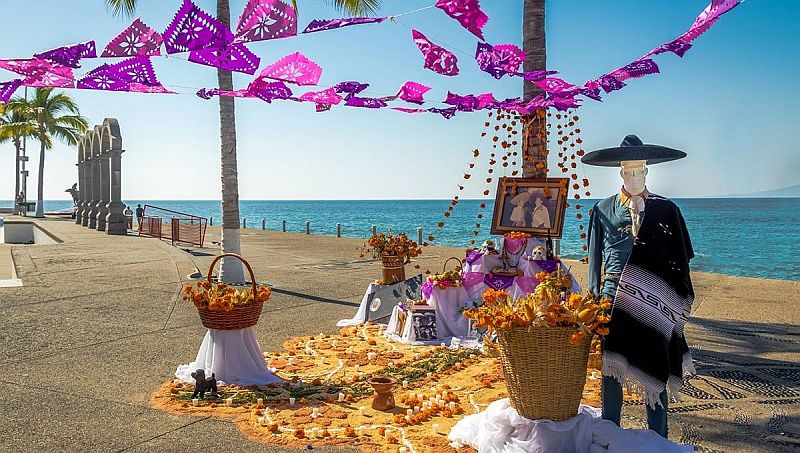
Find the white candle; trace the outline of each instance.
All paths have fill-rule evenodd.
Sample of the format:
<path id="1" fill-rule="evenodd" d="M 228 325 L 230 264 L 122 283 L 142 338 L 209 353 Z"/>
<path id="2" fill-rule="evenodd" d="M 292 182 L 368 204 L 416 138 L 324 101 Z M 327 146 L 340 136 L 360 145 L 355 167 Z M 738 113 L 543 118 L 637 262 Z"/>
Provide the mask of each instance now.
<path id="1" fill-rule="evenodd" d="M 420 359 L 421 356 L 420 353 L 416 352 L 415 354 L 414 352 L 414 358 L 416 359 Z"/>
<path id="2" fill-rule="evenodd" d="M 428 377 L 426 378 L 430 378 L 432 377 L 432 373 L 430 372 L 428 372 L 426 376 Z"/>
<path id="3" fill-rule="evenodd" d="M 291 357 L 287 360 L 288 364 L 294 364 L 294 359 L 295 358 Z"/>
<path id="4" fill-rule="evenodd" d="M 176 378 L 176 379 L 173 380 L 173 384 L 175 385 L 179 385 L 183 382 L 181 380 Z"/>
<path id="5" fill-rule="evenodd" d="M 294 397 L 290 397 L 289 400 L 289 405 L 295 405 L 295 403 L 296 399 Z"/>
<path id="6" fill-rule="evenodd" d="M 408 451 L 407 447 L 401 446 L 399 449 L 399 453 L 407 453 Z"/>
<path id="7" fill-rule="evenodd" d="M 357 373 L 358 372 L 360 367 L 357 363 L 354 367 L 354 369 Z"/>
<path id="8" fill-rule="evenodd" d="M 320 416 L 320 414 L 319 409 L 315 407 L 315 408 L 312 409 L 312 418 L 316 418 Z"/>
<path id="9" fill-rule="evenodd" d="M 417 395 L 417 399 L 422 400 L 424 400 L 424 394 L 420 393 L 418 394 Z"/>
<path id="10" fill-rule="evenodd" d="M 264 417 L 258 417 L 258 421 L 259 425 L 264 426 L 265 424 L 265 422 Z"/>
<path id="11" fill-rule="evenodd" d="M 230 397 L 225 400 L 225 402 L 226 406 L 230 407 L 233 406 L 233 399 L 234 398 Z"/>
<path id="12" fill-rule="evenodd" d="M 345 400 L 345 394 L 340 392 L 338 395 L 338 402 L 344 402 Z"/>
<path id="13" fill-rule="evenodd" d="M 273 367 L 271 369 L 270 367 L 270 372 L 274 374 L 275 373 L 277 372 L 277 368 Z"/>
<path id="14" fill-rule="evenodd" d="M 473 359 L 477 356 L 474 354 L 470 354 L 469 358 L 472 359 Z"/>
<path id="15" fill-rule="evenodd" d="M 365 406 L 361 406 L 360 408 L 359 406 L 359 412 L 361 416 L 365 416 L 366 414 L 366 408 Z"/>
<path id="16" fill-rule="evenodd" d="M 434 434 L 438 434 L 440 429 L 440 425 L 438 423 L 434 423 L 433 425 L 432 423 L 432 430 Z"/>
<path id="17" fill-rule="evenodd" d="M 456 406 L 455 402 L 451 402 L 448 404 L 448 408 L 451 410 L 454 410 Z"/>
<path id="18" fill-rule="evenodd" d="M 312 427 L 311 430 L 311 436 L 313 437 L 317 437 L 319 432 L 319 428 L 315 427 Z"/>
<path id="19" fill-rule="evenodd" d="M 407 415 L 404 417 L 406 422 L 410 422 L 411 421 L 411 417 L 408 415 Z"/>
<path id="20" fill-rule="evenodd" d="M 263 398 L 258 398 L 257 400 L 257 404 L 259 405 L 263 405 L 264 401 Z"/>
<path id="21" fill-rule="evenodd" d="M 407 416 L 412 416 L 414 412 L 413 413 L 413 409 L 407 409 L 406 414 L 407 412 Z"/>
<path id="22" fill-rule="evenodd" d="M 442 348 L 446 347 L 446 343 L 442 342 L 444 343 L 441 343 L 441 347 L 444 347 Z"/>
<path id="23" fill-rule="evenodd" d="M 414 410 L 415 413 L 419 413 L 421 411 L 420 406 L 415 406 L 413 410 Z"/>
<path id="24" fill-rule="evenodd" d="M 407 380 L 403 380 L 402 382 L 402 386 L 403 388 L 407 388 L 408 386 L 408 382 Z"/>
<path id="25" fill-rule="evenodd" d="M 199 399 L 195 398 L 191 400 L 193 401 L 192 402 L 193 406 L 198 406 L 199 404 Z"/>
<path id="26" fill-rule="evenodd" d="M 374 361 L 377 357 L 377 353 L 373 352 L 368 352 L 367 355 L 368 360 L 370 361 Z"/>
<path id="27" fill-rule="evenodd" d="M 390 361 L 388 363 L 387 361 L 387 366 L 390 367 L 394 367 L 394 362 Z"/>

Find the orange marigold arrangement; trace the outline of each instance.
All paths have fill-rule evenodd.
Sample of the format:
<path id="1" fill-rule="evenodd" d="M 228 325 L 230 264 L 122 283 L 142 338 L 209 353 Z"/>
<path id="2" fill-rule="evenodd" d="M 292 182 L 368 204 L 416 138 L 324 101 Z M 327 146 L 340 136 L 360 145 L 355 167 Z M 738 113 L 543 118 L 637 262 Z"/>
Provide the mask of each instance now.
<path id="1" fill-rule="evenodd" d="M 566 294 L 564 288 L 571 287 L 571 277 L 558 272 L 548 273 L 543 271 L 535 276 L 541 281 L 533 292 L 513 300 L 507 291 L 488 289 L 483 293 L 483 305 L 464 310 L 464 316 L 474 321 L 475 327 L 486 328 L 490 331 L 515 329 L 519 327 L 540 328 L 565 327 L 573 327 L 577 330 L 570 339 L 570 343 L 578 344 L 585 335 L 597 334 L 605 337 L 609 332 L 610 315 L 607 313 L 611 306 L 610 300 L 606 299 L 597 300 L 592 294 Z"/>
<path id="2" fill-rule="evenodd" d="M 256 301 L 264 303 L 268 301 L 271 295 L 271 290 L 268 286 L 262 285 L 257 286 L 256 293 L 253 294 L 252 288 L 237 289 L 236 287 L 223 283 L 211 283 L 206 280 L 200 280 L 193 285 L 189 284 L 184 284 L 182 292 L 184 301 L 190 301 L 198 308 L 205 308 L 214 311 L 230 311 L 239 306 L 246 306 Z"/>
<path id="3" fill-rule="evenodd" d="M 377 258 L 381 256 L 393 256 L 404 257 L 408 260 L 415 258 L 422 253 L 421 247 L 417 242 L 410 240 L 404 232 L 396 235 L 382 233 L 378 233 L 371 236 L 368 240 L 367 245 L 372 251 L 373 258 Z"/>
<path id="4" fill-rule="evenodd" d="M 514 239 L 529 239 L 533 236 L 530 233 L 511 231 L 513 232 L 505 233 L 504 236 L 505 238 Z"/>

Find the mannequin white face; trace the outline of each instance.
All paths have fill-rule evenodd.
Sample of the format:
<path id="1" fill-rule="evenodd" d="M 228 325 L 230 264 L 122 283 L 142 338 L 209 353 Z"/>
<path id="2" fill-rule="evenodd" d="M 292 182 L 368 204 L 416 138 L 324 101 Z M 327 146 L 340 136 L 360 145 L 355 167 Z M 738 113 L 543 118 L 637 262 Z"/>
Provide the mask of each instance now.
<path id="1" fill-rule="evenodd" d="M 623 186 L 628 193 L 632 195 L 639 195 L 645 190 L 646 176 L 648 172 L 646 165 L 646 161 L 642 160 L 637 160 L 635 161 L 621 161 L 621 167 L 620 174 L 623 180 Z"/>

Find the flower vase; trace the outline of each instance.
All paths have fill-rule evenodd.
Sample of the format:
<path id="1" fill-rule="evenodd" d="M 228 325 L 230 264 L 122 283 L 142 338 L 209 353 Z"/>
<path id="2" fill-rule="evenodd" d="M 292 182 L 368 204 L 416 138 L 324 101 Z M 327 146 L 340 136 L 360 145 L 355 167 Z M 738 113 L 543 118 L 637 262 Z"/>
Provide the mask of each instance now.
<path id="1" fill-rule="evenodd" d="M 380 411 L 386 411 L 395 407 L 395 402 L 392 390 L 398 381 L 395 378 L 379 376 L 381 377 L 372 377 L 367 381 L 374 389 L 374 397 L 371 408 Z"/>
<path id="2" fill-rule="evenodd" d="M 401 282 L 405 280 L 405 257 L 401 256 L 386 255 L 382 255 L 382 279 L 385 284 L 389 285 Z"/>

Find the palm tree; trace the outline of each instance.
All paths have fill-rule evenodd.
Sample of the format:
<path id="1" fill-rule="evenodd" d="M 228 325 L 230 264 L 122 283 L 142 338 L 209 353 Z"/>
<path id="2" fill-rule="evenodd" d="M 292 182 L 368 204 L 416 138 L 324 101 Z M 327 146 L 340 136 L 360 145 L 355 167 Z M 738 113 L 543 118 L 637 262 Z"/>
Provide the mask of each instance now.
<path id="1" fill-rule="evenodd" d="M 40 142 L 40 153 L 38 175 L 38 187 L 36 211 L 36 217 L 44 217 L 43 210 L 43 197 L 45 150 L 53 148 L 53 138 L 71 146 L 77 146 L 80 137 L 88 128 L 88 120 L 81 116 L 77 104 L 70 96 L 62 92 L 53 94 L 53 88 L 41 88 L 35 90 L 32 100 L 16 99 L 9 103 L 12 108 L 20 112 L 23 118 L 30 123 L 34 130 L 34 138 Z"/>
<path id="2" fill-rule="evenodd" d="M 523 11 L 523 49 L 526 57 L 524 62 L 523 71 L 546 70 L 546 64 L 545 0 L 524 0 Z M 523 172 L 525 176 L 540 177 L 546 177 L 547 160 L 546 156 L 541 156 L 538 151 L 547 146 L 546 133 L 546 119 L 533 115 L 523 120 L 523 154 L 526 158 L 523 164 Z M 526 101 L 543 92 L 532 83 L 525 81 L 523 87 L 523 96 Z M 544 163 L 543 167 L 535 167 L 538 162 Z"/>
<path id="3" fill-rule="evenodd" d="M 235 101 L 233 97 L 219 96 L 220 114 L 222 209 L 222 253 L 240 253 L 240 228 L 237 155 L 236 146 Z M 357 15 L 375 12 L 381 0 L 327 0 L 334 6 L 350 14 Z M 238 260 L 223 259 L 219 274 L 220 281 L 233 282 L 241 282 L 245 280 L 242 265 Z M 107 5 L 115 14 L 132 15 L 140 0 L 105 0 Z M 230 0 L 217 0 L 217 19 L 230 27 Z M 233 80 L 231 71 L 218 70 L 218 81 L 219 89 L 233 91 Z"/>
<path id="4" fill-rule="evenodd" d="M 19 98 L 15 98 L 11 104 L 0 104 L 0 143 L 12 142 L 15 148 L 15 179 L 14 201 L 20 192 L 20 159 L 23 137 L 33 137 L 35 130 L 32 124 L 24 118 L 19 109 L 13 108 L 16 102 Z"/>

